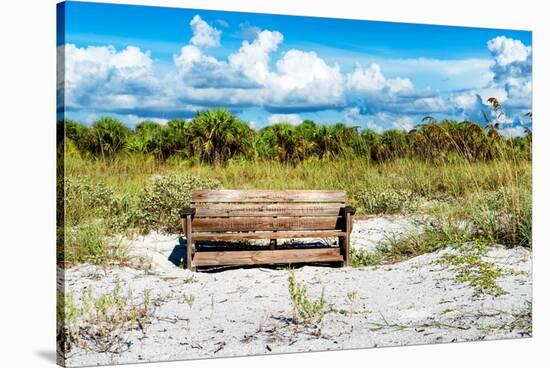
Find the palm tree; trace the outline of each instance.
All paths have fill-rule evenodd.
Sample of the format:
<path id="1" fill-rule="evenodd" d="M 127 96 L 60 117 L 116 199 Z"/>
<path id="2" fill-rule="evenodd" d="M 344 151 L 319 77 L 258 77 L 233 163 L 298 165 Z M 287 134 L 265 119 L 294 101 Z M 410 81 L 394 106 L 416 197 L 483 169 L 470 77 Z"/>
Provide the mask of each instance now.
<path id="1" fill-rule="evenodd" d="M 106 117 L 100 119 L 93 123 L 87 133 L 87 144 L 91 152 L 97 155 L 99 154 L 103 159 L 112 157 L 121 152 L 125 147 L 127 143 L 128 137 L 131 133 L 130 129 L 118 120 L 110 117 Z"/>
<path id="2" fill-rule="evenodd" d="M 191 134 L 190 130 L 191 122 L 183 119 L 173 119 L 168 122 L 164 130 L 166 138 L 165 145 L 166 155 L 169 156 L 177 155 L 186 158 L 191 156 L 191 152 L 192 150 L 190 146 L 191 140 Z"/>
<path id="3" fill-rule="evenodd" d="M 273 154 L 277 156 L 281 162 L 286 162 L 296 158 L 296 146 L 298 139 L 295 127 L 288 123 L 278 123 L 261 130 L 261 138 L 267 145 L 272 147 Z"/>
<path id="4" fill-rule="evenodd" d="M 88 130 L 86 126 L 79 122 L 69 119 L 65 119 L 63 123 L 64 123 L 64 136 L 69 139 L 73 141 L 76 146 L 82 153 L 86 148 L 86 138 Z"/>
<path id="5" fill-rule="evenodd" d="M 136 127 L 135 132 L 130 138 L 128 142 L 128 150 L 145 154 L 153 154 L 157 159 L 165 158 L 164 153 L 165 155 L 164 144 L 166 138 L 161 125 L 153 121 L 141 121 Z"/>
<path id="6" fill-rule="evenodd" d="M 193 153 L 200 157 L 202 161 L 209 163 L 219 164 L 233 157 L 238 154 L 248 154 L 251 146 L 253 131 L 247 124 L 241 121 L 234 115 L 224 109 L 216 109 L 214 110 L 208 110 L 198 113 L 190 126 L 189 133 L 191 137 L 191 144 Z"/>

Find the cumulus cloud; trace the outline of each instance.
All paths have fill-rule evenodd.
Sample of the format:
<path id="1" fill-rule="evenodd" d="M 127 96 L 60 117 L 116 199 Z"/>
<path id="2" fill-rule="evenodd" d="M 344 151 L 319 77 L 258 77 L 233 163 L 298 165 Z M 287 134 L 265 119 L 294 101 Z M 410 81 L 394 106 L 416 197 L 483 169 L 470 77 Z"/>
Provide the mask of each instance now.
<path id="1" fill-rule="evenodd" d="M 194 88 L 255 88 L 260 86 L 239 71 L 233 69 L 225 62 L 204 54 L 199 48 L 193 45 L 184 45 L 181 49 L 179 54 L 173 57 L 174 63 L 178 70 L 180 79 L 185 85 Z"/>
<path id="2" fill-rule="evenodd" d="M 267 83 L 270 92 L 269 99 L 266 103 L 267 109 L 281 107 L 303 111 L 344 105 L 344 78 L 338 65 L 329 65 L 314 52 L 306 52 L 293 49 L 286 52 L 276 63 L 276 72 Z"/>
<path id="3" fill-rule="evenodd" d="M 492 56 L 494 63 L 491 69 L 494 74 L 493 82 L 494 86 L 504 88 L 506 95 L 507 105 L 513 108 L 531 108 L 532 80 L 532 48 L 523 44 L 521 41 L 508 38 L 503 36 L 499 36 L 488 41 L 487 46 Z"/>
<path id="4" fill-rule="evenodd" d="M 354 71 L 347 75 L 346 81 L 347 87 L 351 91 L 358 93 L 382 93 L 393 94 L 413 89 L 413 85 L 410 79 L 404 78 L 387 79 L 383 74 L 379 64 L 372 64 L 368 67 L 364 68 L 358 63 L 356 63 Z"/>
<path id="5" fill-rule="evenodd" d="M 191 21 L 190 24 L 193 34 L 192 38 L 190 39 L 190 43 L 198 47 L 218 47 L 220 44 L 221 31 L 211 26 L 206 22 L 198 15 L 195 15 Z"/>
<path id="6" fill-rule="evenodd" d="M 243 41 L 241 47 L 236 53 L 230 54 L 228 58 L 229 64 L 234 70 L 239 71 L 255 82 L 262 84 L 266 84 L 271 77 L 272 74 L 269 67 L 270 58 L 270 54 L 275 51 L 283 40 L 283 36 L 280 32 L 265 30 L 258 33 L 253 42 Z"/>
<path id="7" fill-rule="evenodd" d="M 64 82 L 66 99 L 65 100 L 65 108 L 88 107 L 106 107 L 121 106 L 126 109 L 138 105 L 139 96 L 150 94 L 156 87 L 156 80 L 153 75 L 153 62 L 149 52 L 143 52 L 138 47 L 129 46 L 119 52 L 113 46 L 91 46 L 80 49 L 73 44 L 67 44 L 58 51 L 65 54 L 65 65 Z"/>
<path id="8" fill-rule="evenodd" d="M 273 114 L 269 116 L 268 120 L 268 124 L 272 125 L 278 123 L 284 122 L 285 123 L 289 123 L 293 125 L 297 125 L 301 123 L 303 121 L 302 120 L 299 114 Z"/>

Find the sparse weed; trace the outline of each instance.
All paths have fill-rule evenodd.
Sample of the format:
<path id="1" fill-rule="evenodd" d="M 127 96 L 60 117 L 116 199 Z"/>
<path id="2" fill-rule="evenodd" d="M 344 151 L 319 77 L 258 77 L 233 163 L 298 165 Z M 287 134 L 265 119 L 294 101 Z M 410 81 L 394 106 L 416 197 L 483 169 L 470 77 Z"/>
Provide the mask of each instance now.
<path id="1" fill-rule="evenodd" d="M 298 282 L 295 277 L 294 271 L 290 271 L 288 279 L 289 285 L 289 292 L 292 308 L 293 320 L 297 323 L 302 323 L 307 324 L 312 323 L 318 323 L 323 319 L 325 312 L 324 307 L 325 309 L 324 287 L 319 300 L 311 300 L 308 295 L 308 291 L 306 286 Z"/>
<path id="2" fill-rule="evenodd" d="M 353 291 L 348 293 L 347 292 L 345 301 L 349 308 L 349 313 L 352 314 L 353 312 L 353 307 L 357 299 L 358 295 L 357 289 Z"/>
<path id="3" fill-rule="evenodd" d="M 451 266 L 451 269 L 456 272 L 455 281 L 470 284 L 474 289 L 474 296 L 479 297 L 482 295 L 491 295 L 497 297 L 507 293 L 497 284 L 496 280 L 503 275 L 503 270 L 495 265 L 494 263 L 483 259 L 487 252 L 487 247 L 482 242 L 470 242 L 455 246 L 455 248 L 459 252 L 444 255 L 440 262 L 445 265 Z"/>
<path id="4" fill-rule="evenodd" d="M 190 310 L 191 309 L 192 309 L 196 299 L 196 297 L 194 294 L 190 294 L 184 293 L 183 296 L 184 299 Z"/>
<path id="5" fill-rule="evenodd" d="M 127 331 L 138 328 L 145 333 L 153 312 L 151 307 L 150 290 L 144 290 L 141 303 L 133 303 L 131 290 L 126 297 L 121 294 L 121 288 L 118 278 L 112 292 L 94 296 L 91 285 L 87 289 L 83 289 L 80 306 L 77 306 L 72 293 L 58 293 L 57 302 L 57 321 L 58 327 L 57 331 L 60 353 L 67 354 L 75 346 L 85 350 L 90 350 L 105 353 L 119 353 L 128 348 Z"/>
<path id="6" fill-rule="evenodd" d="M 66 229 L 64 245 L 61 250 L 63 253 L 59 258 L 63 263 L 64 266 L 70 266 L 79 263 L 89 263 L 103 266 L 116 264 L 119 265 L 127 264 L 130 259 L 129 250 L 127 244 L 122 239 L 108 238 L 104 226 L 100 223 L 91 223 L 75 227 Z"/>

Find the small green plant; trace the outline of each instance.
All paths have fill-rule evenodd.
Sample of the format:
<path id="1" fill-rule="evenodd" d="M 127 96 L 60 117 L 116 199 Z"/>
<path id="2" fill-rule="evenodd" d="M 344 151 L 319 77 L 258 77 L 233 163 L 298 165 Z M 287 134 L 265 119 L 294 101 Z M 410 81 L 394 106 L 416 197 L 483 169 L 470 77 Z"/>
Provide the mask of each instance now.
<path id="1" fill-rule="evenodd" d="M 482 295 L 491 295 L 497 297 L 506 293 L 497 283 L 496 279 L 503 275 L 503 270 L 490 261 L 486 261 L 482 258 L 486 255 L 487 250 L 486 246 L 480 242 L 472 242 L 454 246 L 458 249 L 459 253 L 445 254 L 440 263 L 448 265 L 456 272 L 455 281 L 470 284 L 474 289 L 474 296 L 479 297 Z"/>
<path id="2" fill-rule="evenodd" d="M 348 293 L 347 292 L 345 301 L 349 308 L 349 313 L 350 315 L 353 314 L 354 309 L 353 308 L 358 296 L 358 294 L 357 290 L 355 290 L 353 291 Z"/>
<path id="3" fill-rule="evenodd" d="M 290 271 L 288 279 L 289 285 L 289 293 L 292 307 L 293 319 L 296 323 L 301 323 L 308 324 L 313 322 L 318 324 L 323 318 L 325 313 L 324 308 L 325 308 L 324 287 L 323 289 L 320 298 L 316 301 L 309 298 L 306 286 L 298 282 L 295 277 L 294 271 Z"/>
<path id="4" fill-rule="evenodd" d="M 382 259 L 381 254 L 377 252 L 369 252 L 363 248 L 359 248 L 351 247 L 351 266 L 356 267 L 367 266 L 380 264 Z"/>
<path id="5" fill-rule="evenodd" d="M 189 308 L 189 309 L 193 309 L 192 308 L 196 299 L 196 296 L 193 294 L 188 294 L 184 293 L 183 296 L 183 297 Z"/>

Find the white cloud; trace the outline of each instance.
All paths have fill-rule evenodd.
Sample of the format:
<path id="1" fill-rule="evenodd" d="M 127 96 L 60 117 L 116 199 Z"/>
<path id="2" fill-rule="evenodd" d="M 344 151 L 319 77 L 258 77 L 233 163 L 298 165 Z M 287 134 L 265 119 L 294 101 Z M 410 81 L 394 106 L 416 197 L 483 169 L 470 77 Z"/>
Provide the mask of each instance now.
<path id="1" fill-rule="evenodd" d="M 523 136 L 525 135 L 525 131 L 524 127 L 520 126 L 513 126 L 515 127 L 510 127 L 504 128 L 499 130 L 499 133 L 503 136 L 507 138 Z"/>
<path id="2" fill-rule="evenodd" d="M 391 94 L 413 89 L 413 84 L 409 79 L 403 78 L 386 79 L 382 72 L 381 68 L 379 64 L 371 64 L 368 68 L 364 68 L 359 64 L 357 63 L 353 72 L 347 75 L 346 79 L 347 87 L 354 92 L 363 93 L 383 92 Z"/>
<path id="3" fill-rule="evenodd" d="M 252 80 L 259 83 L 263 84 L 267 83 L 271 76 L 269 65 L 270 59 L 270 54 L 275 51 L 283 40 L 283 36 L 280 32 L 265 30 L 257 34 L 254 42 L 243 41 L 239 51 L 228 56 L 229 64 L 233 69 L 241 72 Z"/>
<path id="4" fill-rule="evenodd" d="M 405 75 L 414 80 L 416 85 L 423 88 L 428 86 L 433 89 L 446 91 L 460 89 L 462 90 L 476 88 L 482 88 L 492 81 L 493 75 L 491 68 L 494 62 L 489 59 L 476 58 L 441 60 L 443 59 L 414 58 L 416 59 L 391 59 L 381 61 L 381 65 L 386 73 L 390 75 Z"/>
<path id="5" fill-rule="evenodd" d="M 265 103 L 274 106 L 285 106 L 297 108 L 309 108 L 317 106 L 333 106 L 344 105 L 344 79 L 337 64 L 330 66 L 314 52 L 305 52 L 291 48 L 276 62 L 276 72 L 268 83 L 270 100 Z"/>
<path id="6" fill-rule="evenodd" d="M 493 85 L 503 89 L 506 93 L 507 105 L 512 108 L 517 109 L 531 108 L 532 80 L 532 48 L 523 44 L 521 41 L 499 36 L 488 41 L 487 46 L 494 60 L 494 64 L 491 69 L 494 74 Z"/>
<path id="7" fill-rule="evenodd" d="M 497 64 L 503 66 L 509 65 L 513 63 L 525 63 L 531 55 L 531 47 L 524 45 L 521 41 L 508 38 L 503 36 L 499 36 L 488 41 L 487 46 L 489 50 L 492 54 Z"/>
<path id="8" fill-rule="evenodd" d="M 344 118 L 344 122 L 348 125 L 357 125 L 367 129 L 370 129 L 378 133 L 382 133 L 384 130 L 391 129 L 395 129 L 409 131 L 413 129 L 416 124 L 413 117 L 406 115 L 384 112 L 380 112 L 373 114 L 362 114 L 359 108 L 353 107 L 345 111 Z"/>
<path id="9" fill-rule="evenodd" d="M 395 117 L 393 123 L 392 121 L 392 125 L 395 129 L 407 131 L 414 129 L 415 123 L 413 118 L 409 116 L 397 116 L 399 117 Z"/>
<path id="10" fill-rule="evenodd" d="M 296 125 L 301 124 L 302 120 L 299 114 L 273 114 L 269 116 L 268 120 L 268 124 L 272 125 L 274 124 L 283 122 L 293 124 L 291 125 Z"/>
<path id="11" fill-rule="evenodd" d="M 67 44 L 58 48 L 58 52 L 65 53 L 65 107 L 74 108 L 84 105 L 89 108 L 96 103 L 100 107 L 122 105 L 124 109 L 139 105 L 136 101 L 143 95 L 155 87 L 156 81 L 153 75 L 153 62 L 149 52 L 143 52 L 137 47 L 129 46 L 119 52 L 112 46 L 91 46 L 80 49 L 73 44 Z"/>
<path id="12" fill-rule="evenodd" d="M 190 43 L 198 47 L 218 47 L 220 44 L 221 31 L 211 26 L 206 22 L 198 15 L 195 15 L 190 24 L 193 34 L 192 38 L 190 39 Z"/>

